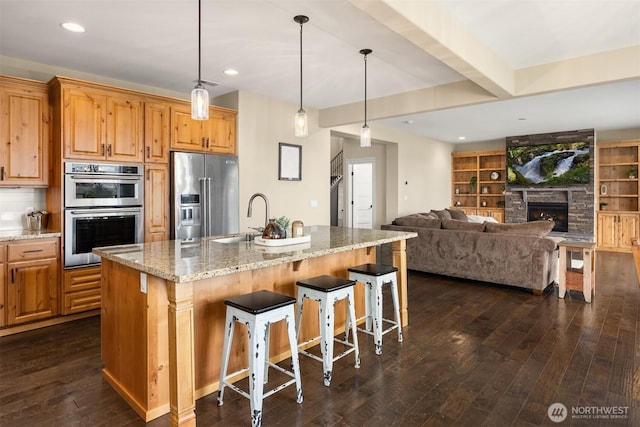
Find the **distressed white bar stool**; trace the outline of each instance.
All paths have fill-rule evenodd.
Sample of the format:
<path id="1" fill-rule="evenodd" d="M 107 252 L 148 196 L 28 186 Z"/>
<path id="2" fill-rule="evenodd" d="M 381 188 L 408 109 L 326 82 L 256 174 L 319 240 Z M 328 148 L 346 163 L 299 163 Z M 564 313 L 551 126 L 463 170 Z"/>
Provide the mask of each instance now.
<path id="1" fill-rule="evenodd" d="M 324 275 L 297 281 L 298 291 L 298 307 L 296 333 L 299 334 L 305 298 L 318 301 L 318 312 L 322 358 L 301 348 L 298 352 L 323 363 L 324 381 L 324 386 L 330 386 L 332 378 L 332 371 L 333 363 L 353 352 L 355 353 L 355 369 L 360 367 L 360 357 L 355 322 L 355 302 L 354 293 L 355 281 L 333 276 Z M 334 337 L 334 305 L 337 301 L 347 299 L 347 325 L 352 324 L 353 343 Z M 334 357 L 334 341 L 340 342 L 349 348 Z M 299 347 L 304 346 L 318 337 L 299 343 Z"/>
<path id="2" fill-rule="evenodd" d="M 382 336 L 387 333 L 395 329 L 398 329 L 398 343 L 403 341 L 399 307 L 399 302 L 397 286 L 397 268 L 392 266 L 380 264 L 363 264 L 348 269 L 350 279 L 360 282 L 365 284 L 365 329 L 359 328 L 357 329 L 374 337 L 375 352 L 378 356 L 382 354 Z M 383 298 L 382 289 L 384 284 L 389 284 L 394 307 L 395 321 L 383 318 Z M 392 324 L 389 328 L 383 331 L 384 323 Z"/>
<path id="3" fill-rule="evenodd" d="M 262 403 L 264 399 L 292 384 L 296 383 L 297 397 L 297 404 L 302 403 L 303 399 L 302 393 L 296 337 L 294 326 L 294 306 L 296 298 L 265 290 L 226 299 L 226 328 L 223 347 L 219 385 L 218 406 L 222 406 L 225 385 L 250 400 L 252 426 L 256 427 L 261 425 L 262 417 Z M 291 372 L 269 361 L 269 333 L 270 325 L 281 320 L 286 322 L 291 352 Z M 248 329 L 249 349 L 248 353 L 249 367 L 227 375 L 227 369 L 235 322 L 246 324 Z M 269 366 L 293 378 L 286 382 L 264 393 L 264 385 L 267 381 Z M 249 371 L 249 393 L 243 390 L 226 380 Z"/>

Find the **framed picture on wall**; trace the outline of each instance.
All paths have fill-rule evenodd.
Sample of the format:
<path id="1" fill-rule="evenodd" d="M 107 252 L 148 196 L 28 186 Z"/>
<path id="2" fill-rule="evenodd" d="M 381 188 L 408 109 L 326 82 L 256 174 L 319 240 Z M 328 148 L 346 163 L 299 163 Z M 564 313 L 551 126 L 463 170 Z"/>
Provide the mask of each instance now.
<path id="1" fill-rule="evenodd" d="M 301 145 L 297 145 L 285 143 L 279 143 L 279 169 L 278 167 L 279 180 L 296 181 L 301 181 L 301 168 L 302 152 L 301 154 L 302 147 Z"/>

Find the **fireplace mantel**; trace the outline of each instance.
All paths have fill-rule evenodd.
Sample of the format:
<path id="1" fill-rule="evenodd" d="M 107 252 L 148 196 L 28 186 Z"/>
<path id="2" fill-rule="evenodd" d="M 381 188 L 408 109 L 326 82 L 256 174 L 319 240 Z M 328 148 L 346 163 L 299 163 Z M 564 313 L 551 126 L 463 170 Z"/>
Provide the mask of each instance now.
<path id="1" fill-rule="evenodd" d="M 534 187 L 522 188 L 510 188 L 509 191 L 514 192 L 521 192 L 524 203 L 528 203 L 528 192 L 567 192 L 567 202 L 570 203 L 572 202 L 572 192 L 582 192 L 586 193 L 588 190 L 586 186 L 559 186 L 557 187 L 542 187 L 538 188 Z"/>

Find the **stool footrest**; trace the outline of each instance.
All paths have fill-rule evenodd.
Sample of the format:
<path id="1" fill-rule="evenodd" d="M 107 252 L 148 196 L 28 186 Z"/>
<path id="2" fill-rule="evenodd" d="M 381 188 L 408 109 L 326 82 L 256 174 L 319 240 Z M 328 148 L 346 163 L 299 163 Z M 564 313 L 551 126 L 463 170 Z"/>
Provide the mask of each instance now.
<path id="1" fill-rule="evenodd" d="M 348 345 L 352 347 L 337 355 L 333 356 L 331 360 L 334 362 L 342 358 L 355 351 L 355 347 L 353 347 L 351 343 L 347 343 L 341 340 L 336 339 L 334 340 L 343 344 Z M 320 362 L 323 362 L 323 358 L 307 351 L 298 349 L 298 353 L 304 355 L 313 359 Z"/>
<path id="2" fill-rule="evenodd" d="M 395 322 L 391 322 L 387 320 L 386 321 L 394 324 L 388 328 L 383 330 L 381 333 L 383 335 L 396 329 L 398 329 L 399 325 Z M 359 327 L 357 328 L 360 332 L 373 336 L 374 332 Z"/>
<path id="3" fill-rule="evenodd" d="M 295 384 L 295 375 L 293 372 L 281 367 L 278 365 L 271 362 L 266 362 L 269 366 L 292 378 L 292 379 L 285 382 L 277 386 L 270 390 L 263 393 L 263 399 L 264 399 L 277 392 L 285 388 L 290 385 Z M 225 387 L 228 387 L 235 391 L 246 398 L 250 399 L 250 394 L 232 383 L 228 381 L 228 379 L 241 375 L 249 371 L 249 368 L 244 368 L 228 375 L 223 381 Z"/>

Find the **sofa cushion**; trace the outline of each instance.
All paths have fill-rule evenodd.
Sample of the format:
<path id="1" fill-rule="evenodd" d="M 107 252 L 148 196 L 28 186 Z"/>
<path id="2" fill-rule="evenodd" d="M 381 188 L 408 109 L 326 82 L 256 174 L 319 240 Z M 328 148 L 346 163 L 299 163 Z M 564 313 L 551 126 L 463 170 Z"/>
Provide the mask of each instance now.
<path id="1" fill-rule="evenodd" d="M 441 219 L 433 212 L 428 212 L 424 213 L 419 213 L 419 215 L 421 215 L 424 217 L 434 219 Z"/>
<path id="2" fill-rule="evenodd" d="M 449 213 L 452 219 L 455 220 L 463 221 L 467 221 L 467 215 L 462 210 L 454 209 L 446 209 Z"/>
<path id="3" fill-rule="evenodd" d="M 552 230 L 554 223 L 550 221 L 541 220 L 543 221 L 535 221 L 523 223 L 506 224 L 500 223 L 495 223 L 485 222 L 485 232 L 492 233 L 499 233 L 516 234 L 533 236 L 544 237 Z"/>
<path id="4" fill-rule="evenodd" d="M 411 215 L 403 217 L 397 218 L 393 221 L 393 224 L 400 226 L 416 227 L 421 228 L 434 228 L 438 229 L 441 228 L 441 222 L 439 219 L 435 219 L 427 218 L 421 215 L 417 214 L 418 215 Z"/>
<path id="5" fill-rule="evenodd" d="M 449 220 L 445 219 L 441 221 L 443 229 L 452 230 L 472 231 L 483 232 L 485 227 L 484 223 L 478 223 L 468 222 L 452 219 Z"/>
<path id="6" fill-rule="evenodd" d="M 441 210 L 431 210 L 431 212 L 435 213 L 438 217 L 440 219 L 452 219 L 451 214 L 445 209 Z"/>

